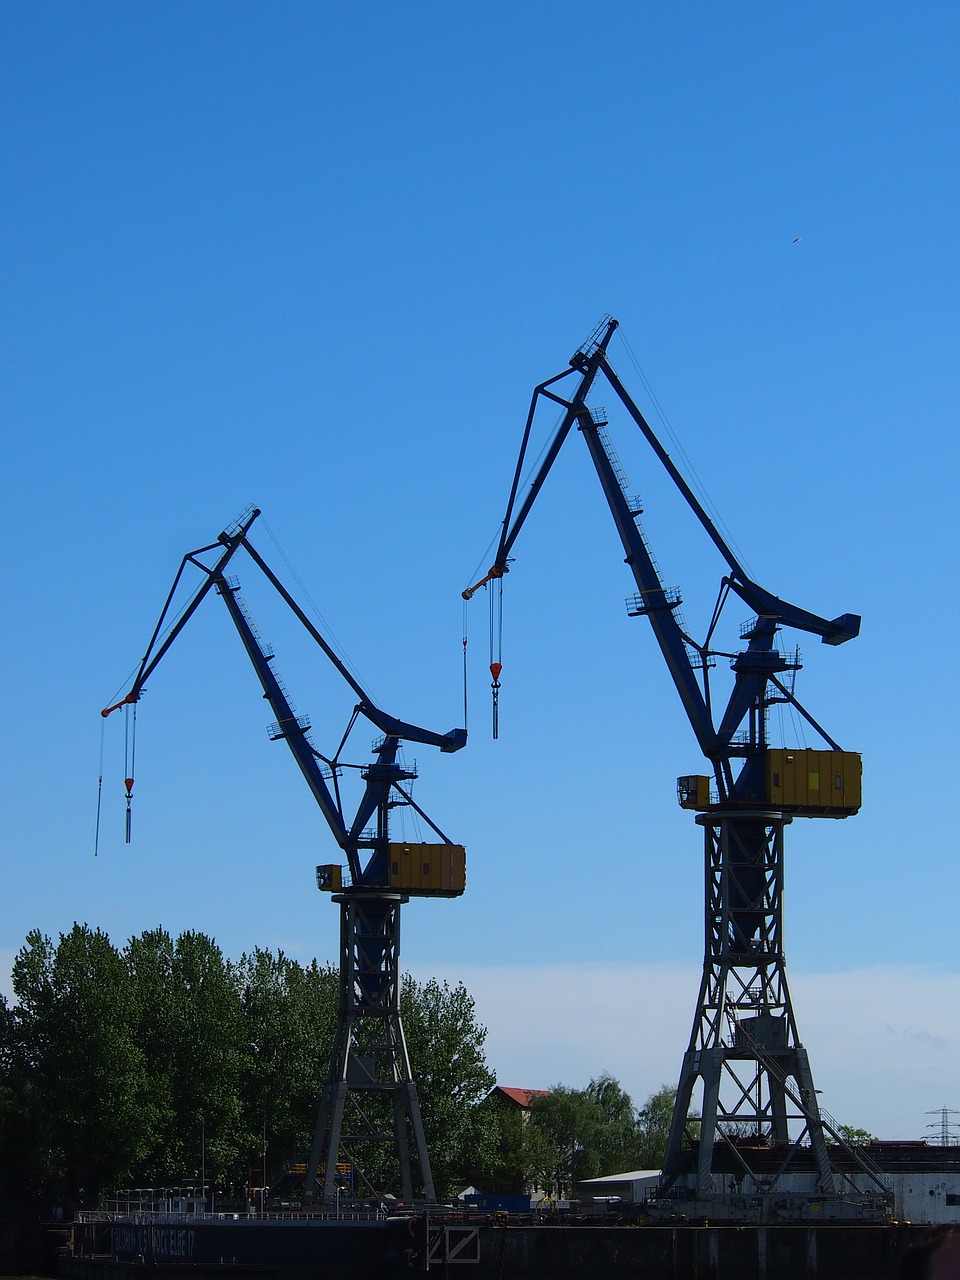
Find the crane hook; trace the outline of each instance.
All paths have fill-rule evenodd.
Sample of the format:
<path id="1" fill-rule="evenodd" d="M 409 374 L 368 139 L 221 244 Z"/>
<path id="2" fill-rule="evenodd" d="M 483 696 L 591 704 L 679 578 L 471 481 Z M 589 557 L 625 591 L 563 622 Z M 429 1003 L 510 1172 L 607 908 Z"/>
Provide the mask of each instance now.
<path id="1" fill-rule="evenodd" d="M 132 792 L 134 780 L 131 776 L 124 779 L 126 791 L 126 809 L 125 832 L 125 843 L 131 843 L 132 811 L 131 807 L 132 801 Z"/>
<path id="2" fill-rule="evenodd" d="M 129 701 L 125 708 L 125 739 L 124 748 L 126 776 L 124 780 L 126 796 L 125 839 L 126 844 L 131 843 L 132 811 L 132 792 L 134 784 L 136 748 L 136 727 L 137 711 L 136 700 Z"/>
<path id="3" fill-rule="evenodd" d="M 498 662 L 492 662 L 489 668 L 492 678 L 491 691 L 492 689 L 492 705 L 493 731 L 492 735 L 494 739 L 498 739 L 498 697 L 500 688 L 499 677 L 502 670 L 502 664 Z"/>

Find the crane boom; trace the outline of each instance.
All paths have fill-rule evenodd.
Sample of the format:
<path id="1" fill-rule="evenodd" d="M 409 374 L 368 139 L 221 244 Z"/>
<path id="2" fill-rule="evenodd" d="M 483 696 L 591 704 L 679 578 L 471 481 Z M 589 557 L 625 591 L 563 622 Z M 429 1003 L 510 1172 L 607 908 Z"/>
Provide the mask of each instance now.
<path id="1" fill-rule="evenodd" d="M 426 745 L 435 746 L 445 753 L 455 752 L 466 744 L 466 729 L 456 728 L 443 734 L 394 718 L 379 708 L 349 671 L 287 590 L 252 545 L 246 541 L 245 548 L 265 576 L 344 679 L 358 696 L 360 713 L 385 734 Z"/>
<path id="2" fill-rule="evenodd" d="M 235 524 L 222 532 L 217 542 L 187 553 L 183 557 L 144 655 L 130 689 L 120 701 L 103 709 L 100 715 L 105 718 L 122 706 L 134 704 L 140 699 L 145 683 L 198 608 L 239 547 L 244 544 L 249 529 L 262 512 L 257 508 L 251 506 Z M 201 585 L 187 604 L 154 653 L 155 648 L 185 569 L 189 562 L 202 570 L 205 576 Z M 223 553 L 212 568 L 208 568 L 198 557 L 220 546 L 224 547 Z"/>
<path id="3" fill-rule="evenodd" d="M 776 650 L 773 639 L 782 625 L 820 636 L 824 644 L 839 645 L 859 634 L 860 617 L 849 613 L 830 621 L 781 599 L 752 580 L 684 478 L 610 363 L 607 349 L 619 322 L 608 316 L 569 361 L 569 368 L 537 385 L 532 396 L 494 563 L 482 580 L 461 593 L 469 600 L 479 587 L 506 575 L 513 546 L 570 431 L 575 425 L 584 438 L 639 593 L 630 604 L 630 614 L 647 616 L 684 710 L 703 755 L 712 763 L 719 803 L 741 802 L 757 791 L 762 755 L 766 748 L 765 709 L 769 700 L 790 701 L 834 749 L 835 745 L 777 677 L 797 665 Z M 606 435 L 607 420 L 602 410 L 588 408 L 587 398 L 599 378 L 609 385 L 725 561 L 728 571 L 720 586 L 723 595 L 732 591 L 758 614 L 752 628 L 744 634 L 748 646 L 733 661 L 734 685 L 715 723 L 709 684 L 710 652 L 706 643 L 699 645 L 685 632 L 679 612 L 682 601 L 678 592 L 665 587 L 639 520 L 640 508 L 625 491 L 622 474 Z M 563 414 L 519 504 L 520 485 L 534 418 L 542 400 L 562 406 Z M 568 396 L 560 395 L 557 385 L 570 378 L 577 379 Z M 747 760 L 737 777 L 730 761 L 739 758 Z"/>
<path id="4" fill-rule="evenodd" d="M 151 675 L 211 589 L 223 600 L 277 721 L 271 736 L 285 741 L 336 841 L 346 855 L 353 884 L 378 883 L 386 873 L 386 831 L 380 831 L 374 840 L 365 831 L 371 817 L 386 806 L 391 789 L 414 774 L 395 763 L 402 740 L 438 747 L 442 752 L 456 752 L 466 744 L 466 730 L 457 728 L 443 734 L 403 721 L 383 711 L 362 687 L 249 540 L 249 531 L 261 511 L 251 507 L 236 523 L 222 532 L 216 542 L 187 553 L 181 563 L 130 689 L 121 700 L 100 712 L 105 717 L 118 708 L 138 702 Z M 262 645 L 255 626 L 239 595 L 237 583 L 228 579 L 224 571 L 238 549 L 242 546 L 359 699 L 350 724 L 361 714 L 385 736 L 377 752 L 377 761 L 364 769 L 365 789 L 355 819 L 347 822 L 336 782 L 337 765 L 324 761 L 310 740 L 308 720 L 297 715 L 273 664 L 273 655 Z M 203 580 L 166 634 L 162 630 L 188 563 L 202 572 Z M 367 867 L 361 865 L 359 849 L 369 847 L 375 851 Z M 211 566 L 202 558 L 214 549 L 222 552 Z M 417 810 L 446 844 L 450 843 L 422 811 Z M 402 803 L 413 804 L 406 796 Z"/>
<path id="5" fill-rule="evenodd" d="M 361 875 L 355 848 L 351 848 L 341 806 L 331 793 L 314 749 L 310 742 L 308 723 L 303 717 L 298 717 L 272 664 L 272 656 L 268 654 L 258 639 L 254 627 L 240 598 L 238 586 L 229 582 L 218 572 L 214 577 L 214 586 L 226 606 L 276 719 L 271 737 L 285 740 L 338 845 L 346 852 L 353 876 Z"/>

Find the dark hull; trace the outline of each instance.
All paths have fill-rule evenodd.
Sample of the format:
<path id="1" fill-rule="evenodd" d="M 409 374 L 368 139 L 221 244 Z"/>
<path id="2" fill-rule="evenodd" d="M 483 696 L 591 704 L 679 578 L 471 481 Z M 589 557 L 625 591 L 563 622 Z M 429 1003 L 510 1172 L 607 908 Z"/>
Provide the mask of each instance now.
<path id="1" fill-rule="evenodd" d="M 307 1280 L 393 1280 L 396 1275 L 408 1275 L 417 1249 L 417 1219 L 399 1219 L 359 1221 L 317 1219 L 289 1220 L 226 1219 L 216 1220 L 145 1223 L 123 1222 L 78 1224 L 70 1256 L 61 1268 L 62 1276 L 107 1280 L 103 1272 L 108 1262 L 118 1263 L 118 1274 L 129 1274 L 131 1269 L 149 1268 L 153 1274 L 201 1276 L 246 1270 L 260 1275 L 293 1276 Z"/>
<path id="2" fill-rule="evenodd" d="M 492 1221 L 456 1224 L 422 1217 L 378 1222 L 229 1221 L 138 1226 L 95 1224 L 80 1225 L 71 1256 L 62 1258 L 61 1280 L 243 1280 L 400 1280 L 427 1272 L 440 1276 L 459 1275 L 468 1280 L 746 1280 L 895 1280 L 902 1251 L 925 1232 L 906 1225 L 671 1225 L 617 1226 L 500 1224 Z"/>

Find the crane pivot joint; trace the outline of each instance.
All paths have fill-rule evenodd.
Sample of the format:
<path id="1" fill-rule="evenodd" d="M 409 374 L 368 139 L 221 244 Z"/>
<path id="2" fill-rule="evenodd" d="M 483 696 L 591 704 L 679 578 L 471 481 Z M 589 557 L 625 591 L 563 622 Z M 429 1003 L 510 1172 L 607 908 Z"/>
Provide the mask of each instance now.
<path id="1" fill-rule="evenodd" d="M 470 600 L 476 592 L 482 587 L 487 585 L 490 581 L 499 579 L 509 572 L 509 566 L 505 563 L 500 564 L 495 564 L 482 579 L 472 586 L 465 589 L 461 592 L 463 600 Z"/>

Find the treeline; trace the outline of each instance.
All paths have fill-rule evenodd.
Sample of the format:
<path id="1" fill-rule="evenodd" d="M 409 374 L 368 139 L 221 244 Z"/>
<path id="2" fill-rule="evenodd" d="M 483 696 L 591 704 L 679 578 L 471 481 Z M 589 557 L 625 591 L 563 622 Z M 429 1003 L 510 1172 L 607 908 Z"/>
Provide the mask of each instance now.
<path id="1" fill-rule="evenodd" d="M 546 1095 L 533 1098 L 528 1114 L 507 1105 L 497 1107 L 498 1139 L 494 1160 L 484 1174 L 484 1190 L 510 1193 L 536 1187 L 558 1199 L 574 1193 L 578 1181 L 614 1173 L 661 1168 L 670 1127 L 676 1090 L 665 1085 L 649 1096 L 639 1110 L 616 1079 L 604 1072 L 581 1090 L 556 1084 Z"/>
<path id="2" fill-rule="evenodd" d="M 174 939 L 163 929 L 146 931 L 118 949 L 101 930 L 77 925 L 55 943 L 38 931 L 29 934 L 13 965 L 14 1006 L 0 999 L 0 1195 L 41 1197 L 93 1204 L 118 1187 L 180 1185 L 205 1173 L 208 1182 L 233 1195 L 262 1180 L 265 1164 L 268 1184 L 308 1151 L 333 1042 L 338 998 L 338 973 L 330 965 L 302 965 L 282 954 L 258 949 L 233 962 L 203 933 L 187 932 Z M 408 1046 L 415 1068 L 435 1181 L 447 1193 L 463 1168 L 490 1150 L 495 1130 L 479 1104 L 494 1083 L 483 1052 L 485 1029 L 476 1022 L 473 1000 L 461 984 L 419 983 L 404 975 L 400 999 Z"/>
<path id="3" fill-rule="evenodd" d="M 187 932 L 174 939 L 162 928 L 144 932 L 119 949 L 102 930 L 77 924 L 55 942 L 38 931 L 30 932 L 13 965 L 14 1005 L 0 998 L 0 1196 L 96 1205 L 117 1188 L 182 1185 L 201 1176 L 225 1194 L 241 1197 L 249 1185 L 274 1184 L 289 1164 L 306 1158 L 333 1044 L 338 998 L 338 974 L 331 965 L 306 964 L 257 948 L 233 962 L 203 933 Z M 473 1000 L 463 986 L 403 976 L 400 999 L 403 1023 L 417 1084 L 436 1190 L 445 1197 L 470 1184 L 487 1191 L 520 1192 L 538 1187 L 558 1197 L 568 1195 L 579 1179 L 661 1164 L 675 1091 L 663 1087 L 638 1110 L 616 1080 L 604 1073 L 582 1090 L 556 1085 L 526 1113 L 499 1105 L 484 1052 L 485 1028 L 477 1022 Z"/>

